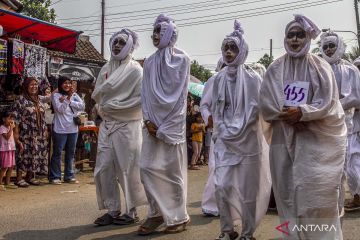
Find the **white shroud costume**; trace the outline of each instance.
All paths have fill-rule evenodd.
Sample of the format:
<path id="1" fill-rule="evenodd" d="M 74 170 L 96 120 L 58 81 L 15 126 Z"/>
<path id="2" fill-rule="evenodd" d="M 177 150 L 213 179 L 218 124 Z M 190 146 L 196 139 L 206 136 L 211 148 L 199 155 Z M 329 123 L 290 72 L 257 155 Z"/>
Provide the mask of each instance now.
<path id="1" fill-rule="evenodd" d="M 345 117 L 339 100 L 335 77 L 329 64 L 323 59 L 309 52 L 311 39 L 315 39 L 320 32 L 312 21 L 301 15 L 295 15 L 295 20 L 288 24 L 285 31 L 286 35 L 295 26 L 302 28 L 306 33 L 306 44 L 300 52 L 293 52 L 285 41 L 286 54 L 276 60 L 269 66 L 262 84 L 260 93 L 261 99 L 260 103 L 262 114 L 265 120 L 272 124 L 272 137 L 270 149 L 270 162 L 275 198 L 281 223 L 289 223 L 289 235 L 284 234 L 283 239 L 314 239 L 329 240 L 342 239 L 342 233 L 339 218 L 339 189 L 343 171 L 346 143 L 346 132 Z M 279 118 L 285 103 L 286 97 L 284 93 L 285 86 L 298 82 L 308 84 L 308 97 L 302 94 L 304 89 L 296 89 L 291 98 L 303 97 L 306 102 L 298 106 L 301 110 L 302 114 L 300 122 L 305 124 L 305 130 L 296 131 L 293 126 L 286 123 Z M 295 227 L 296 223 L 298 228 L 311 224 L 326 224 L 331 231 L 298 231 Z"/>
<path id="2" fill-rule="evenodd" d="M 204 189 L 202 197 L 202 201 L 201 205 L 203 214 L 210 214 L 216 216 L 220 215 L 217 206 L 215 194 L 215 189 L 214 178 L 215 166 L 214 151 L 213 153 L 214 143 L 212 139 L 211 142 L 209 152 L 208 169 L 209 173 L 207 182 Z M 200 105 L 200 111 L 205 124 L 208 125 L 209 116 L 212 116 L 212 102 L 213 84 L 216 77 L 216 73 L 215 75 L 208 79 L 205 85 L 202 95 Z M 222 69 L 224 62 L 221 57 L 218 62 L 217 67 L 215 71 L 218 72 Z"/>
<path id="3" fill-rule="evenodd" d="M 135 207 L 147 204 L 145 193 L 140 178 L 140 171 L 139 164 L 142 140 L 142 133 L 141 131 L 142 119 L 140 96 L 141 91 L 142 69 L 139 64 L 131 59 L 131 53 L 137 45 L 137 37 L 135 33 L 127 29 L 124 29 L 119 32 L 114 34 L 110 40 L 110 48 L 115 39 L 124 39 L 126 44 L 118 55 L 114 55 L 113 51 L 110 61 L 101 69 L 92 97 L 97 103 L 98 109 L 103 121 L 100 126 L 98 141 L 98 153 L 94 175 L 97 193 L 98 204 L 100 209 L 108 209 L 109 213 L 122 211 L 132 217 L 136 215 Z M 119 182 L 125 197 L 125 208 L 121 209 L 119 185 Z"/>
<path id="4" fill-rule="evenodd" d="M 348 159 L 346 166 L 347 180 L 351 194 L 356 196 L 356 194 L 360 195 L 360 109 L 355 109 L 353 120 L 353 128 L 351 137 L 348 144 L 349 144 Z M 357 58 L 353 63 L 357 68 L 360 64 L 360 58 Z M 356 74 L 360 74 L 358 70 Z M 360 81 L 358 76 L 357 80 Z"/>
<path id="5" fill-rule="evenodd" d="M 258 106 L 261 77 L 252 69 L 244 65 L 248 52 L 248 47 L 243 37 L 243 31 L 239 22 L 235 21 L 234 31 L 223 40 L 223 58 L 227 66 L 219 72 L 214 81 L 212 103 L 213 109 L 214 131 L 215 178 L 216 198 L 220 216 L 221 232 L 225 233 L 233 231 L 235 221 L 242 220 L 242 231 L 241 236 L 250 238 L 266 212 L 270 195 L 271 183 L 268 154 L 268 147 L 262 132 Z M 234 42 L 240 51 L 235 60 L 229 63 L 225 59 L 224 45 L 229 42 Z"/>
<path id="6" fill-rule="evenodd" d="M 345 113 L 345 120 L 347 128 L 347 148 L 345 160 L 345 171 L 342 178 L 342 183 L 340 195 L 339 210 L 342 211 L 345 199 L 345 189 L 346 175 L 348 176 L 350 189 L 352 191 L 354 185 L 353 183 L 355 178 L 354 173 L 356 168 L 356 164 L 359 160 L 360 148 L 360 144 L 357 140 L 358 137 L 356 133 L 353 133 L 353 119 L 355 110 L 360 110 L 360 75 L 358 70 L 356 67 L 345 60 L 341 59 L 345 52 L 346 47 L 341 37 L 333 32 L 321 34 L 321 48 L 320 48 L 322 56 L 331 66 L 335 75 L 336 80 L 339 93 L 339 98 Z M 330 57 L 326 55 L 322 47 L 333 43 L 337 48 L 333 55 Z"/>
<path id="7" fill-rule="evenodd" d="M 144 62 L 144 76 L 141 95 L 144 120 L 149 120 L 156 125 L 158 129 L 155 137 L 151 136 L 146 128 L 143 129 L 143 142 L 141 158 L 141 179 L 144 186 L 149 203 L 149 207 L 148 218 L 163 216 L 166 226 L 172 226 L 187 222 L 189 219 L 186 208 L 187 192 L 187 164 L 186 141 L 185 135 L 186 129 L 186 110 L 187 88 L 190 77 L 190 60 L 186 53 L 174 46 L 177 39 L 177 31 L 176 26 L 171 19 L 161 14 L 156 20 L 154 27 L 161 25 L 159 49 Z"/>

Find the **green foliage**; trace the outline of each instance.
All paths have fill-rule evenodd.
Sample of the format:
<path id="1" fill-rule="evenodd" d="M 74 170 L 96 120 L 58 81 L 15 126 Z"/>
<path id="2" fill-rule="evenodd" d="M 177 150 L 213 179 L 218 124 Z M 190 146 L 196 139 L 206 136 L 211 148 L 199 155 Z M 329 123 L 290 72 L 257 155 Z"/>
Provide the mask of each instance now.
<path id="1" fill-rule="evenodd" d="M 20 1 L 23 5 L 23 7 L 22 14 L 35 18 L 45 21 L 55 23 L 56 16 L 54 8 L 50 8 L 51 2 L 51 0 L 20 0 Z"/>
<path id="2" fill-rule="evenodd" d="M 360 51 L 359 47 L 357 47 L 353 46 L 349 52 L 347 54 L 349 58 L 348 60 L 354 61 L 356 58 L 360 57 Z"/>
<path id="3" fill-rule="evenodd" d="M 196 60 L 195 60 L 191 62 L 191 66 L 190 73 L 191 75 L 199 79 L 200 81 L 205 82 L 209 79 L 212 75 L 211 71 L 207 69 L 200 65 L 199 64 Z"/>
<path id="4" fill-rule="evenodd" d="M 259 58 L 261 59 L 257 62 L 263 65 L 267 68 L 268 68 L 268 66 L 272 63 L 274 59 L 273 56 L 271 57 L 267 54 L 263 54 L 265 55 L 261 58 Z"/>

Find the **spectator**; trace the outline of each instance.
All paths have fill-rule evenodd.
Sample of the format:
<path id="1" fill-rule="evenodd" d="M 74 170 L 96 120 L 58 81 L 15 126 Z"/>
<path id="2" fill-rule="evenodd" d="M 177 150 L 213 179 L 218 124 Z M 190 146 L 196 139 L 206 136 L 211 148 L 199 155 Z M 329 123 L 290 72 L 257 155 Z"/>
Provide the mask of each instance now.
<path id="1" fill-rule="evenodd" d="M 71 183 L 78 183 L 74 175 L 73 165 L 78 132 L 78 127 L 74 120 L 74 118 L 78 112 L 83 111 L 86 106 L 80 96 L 74 92 L 71 81 L 67 78 L 62 76 L 58 80 L 58 92 L 53 95 L 52 102 L 55 114 L 54 113 L 53 141 L 53 152 L 50 167 L 50 183 L 58 185 L 61 184 L 61 152 L 65 147 L 65 159 L 64 182 Z"/>
<path id="2" fill-rule="evenodd" d="M 26 78 L 23 83 L 23 92 L 19 99 L 13 104 L 13 113 L 15 117 L 15 121 L 16 125 L 14 133 L 15 141 L 19 147 L 19 154 L 17 158 L 17 185 L 20 187 L 27 187 L 31 184 L 36 186 L 41 184 L 39 181 L 35 179 L 35 173 L 43 174 L 47 174 L 48 168 L 47 164 L 48 150 L 48 143 L 47 139 L 48 135 L 45 119 L 45 112 L 44 103 L 51 100 L 49 97 L 43 97 L 38 95 L 39 89 L 38 81 L 33 78 Z M 23 173 L 26 173 L 25 179 L 23 179 Z"/>
<path id="3" fill-rule="evenodd" d="M 192 146 L 193 152 L 190 165 L 189 170 L 200 170 L 200 169 L 196 164 L 200 157 L 203 141 L 203 136 L 205 132 L 205 124 L 204 124 L 200 113 L 195 114 L 195 122 L 191 124 L 191 128 L 192 138 L 191 137 L 192 142 Z"/>
<path id="4" fill-rule="evenodd" d="M 6 112 L 2 114 L 2 124 L 0 127 L 0 169 L 1 167 L 0 174 L 0 190 L 6 190 L 6 188 L 17 188 L 17 186 L 13 184 L 10 184 L 10 179 L 13 168 L 15 165 L 15 144 L 13 130 L 15 127 L 15 125 L 12 114 L 10 112 Z M 6 174 L 5 183 L 5 187 L 3 184 L 3 178 Z"/>

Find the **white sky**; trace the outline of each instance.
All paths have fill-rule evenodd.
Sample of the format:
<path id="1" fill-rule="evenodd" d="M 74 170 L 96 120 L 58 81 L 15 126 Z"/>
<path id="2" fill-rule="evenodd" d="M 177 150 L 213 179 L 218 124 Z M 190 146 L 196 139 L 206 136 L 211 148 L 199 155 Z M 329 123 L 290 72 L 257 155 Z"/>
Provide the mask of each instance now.
<path id="1" fill-rule="evenodd" d="M 192 60 L 196 60 L 206 66 L 215 65 L 220 55 L 220 46 L 225 35 L 232 32 L 234 19 L 239 18 L 245 31 L 245 38 L 250 48 L 247 62 L 257 62 L 265 53 L 269 53 L 270 39 L 273 39 L 273 54 L 275 58 L 281 56 L 284 52 L 283 45 L 284 29 L 287 23 L 293 19 L 293 14 L 298 13 L 304 14 L 315 22 L 321 28 L 330 28 L 334 30 L 356 31 L 356 24 L 353 0 L 225 0 L 132 0 L 105 0 L 106 8 L 106 21 L 105 58 L 109 59 L 109 50 L 108 41 L 112 33 L 126 27 L 138 32 L 140 40 L 140 47 L 134 54 L 134 58 L 143 58 L 152 54 L 155 50 L 151 42 L 152 24 L 159 13 L 166 13 L 174 19 L 179 29 L 179 37 L 177 46 L 187 52 Z M 58 20 L 58 24 L 74 29 L 84 31 L 84 34 L 91 35 L 91 41 L 100 52 L 100 26 L 101 0 L 62 0 L 57 3 L 53 0 Z M 357 45 L 356 36 L 351 33 L 339 33 L 344 39 L 349 51 L 351 46 Z M 90 16 L 92 18 L 82 18 Z"/>

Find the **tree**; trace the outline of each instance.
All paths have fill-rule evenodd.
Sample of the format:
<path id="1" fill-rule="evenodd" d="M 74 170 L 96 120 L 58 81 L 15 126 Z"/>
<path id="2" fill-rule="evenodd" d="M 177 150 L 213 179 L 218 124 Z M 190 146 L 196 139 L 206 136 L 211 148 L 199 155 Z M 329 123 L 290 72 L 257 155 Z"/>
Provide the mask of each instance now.
<path id="1" fill-rule="evenodd" d="M 273 56 L 271 57 L 267 54 L 263 54 L 265 55 L 261 58 L 259 58 L 261 59 L 257 62 L 263 65 L 267 68 L 268 68 L 268 66 L 272 63 L 274 59 L 273 60 Z"/>
<path id="2" fill-rule="evenodd" d="M 45 21 L 55 23 L 56 16 L 54 8 L 50 8 L 51 4 L 51 0 L 20 0 L 20 1 L 23 5 L 23 7 L 22 14 L 35 18 Z"/>
<path id="3" fill-rule="evenodd" d="M 204 83 L 205 82 L 209 79 L 212 75 L 211 71 L 207 69 L 202 66 L 195 60 L 191 62 L 191 66 L 190 73 L 191 75 L 197 78 Z"/>
<path id="4" fill-rule="evenodd" d="M 348 60 L 354 61 L 356 58 L 360 57 L 360 51 L 359 47 L 357 47 L 353 46 L 349 52 L 347 54 L 349 58 Z"/>

